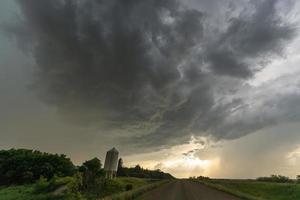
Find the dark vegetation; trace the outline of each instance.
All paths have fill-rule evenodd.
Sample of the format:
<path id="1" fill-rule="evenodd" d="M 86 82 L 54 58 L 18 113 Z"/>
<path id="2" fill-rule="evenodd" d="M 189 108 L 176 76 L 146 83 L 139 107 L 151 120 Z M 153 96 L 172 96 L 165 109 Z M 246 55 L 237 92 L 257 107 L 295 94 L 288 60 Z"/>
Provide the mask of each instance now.
<path id="1" fill-rule="evenodd" d="M 296 179 L 290 179 L 289 177 L 281 175 L 272 175 L 268 177 L 260 177 L 256 178 L 256 181 L 263 182 L 283 183 L 300 183 L 300 175 L 297 175 Z M 208 177 L 204 176 L 197 176 L 199 177 L 194 176 L 189 178 L 189 179 L 194 180 L 204 180 L 202 181 L 209 180 L 223 180 L 221 179 L 212 179 Z M 255 180 L 249 179 L 249 180 L 253 181 Z M 228 179 L 223 179 L 226 180 Z"/>
<path id="2" fill-rule="evenodd" d="M 28 183 L 32 183 L 39 179 L 42 176 L 48 180 L 50 180 L 54 175 L 61 176 L 72 176 L 75 172 L 75 167 L 69 158 L 64 155 L 53 154 L 45 153 L 38 151 L 29 150 L 25 149 L 13 149 L 9 150 L 0 150 L 0 185 L 21 184 Z"/>
<path id="3" fill-rule="evenodd" d="M 123 161 L 120 157 L 118 167 L 117 176 L 122 177 L 132 177 L 143 178 L 162 179 L 172 179 L 174 178 L 171 174 L 162 172 L 158 168 L 157 170 L 153 170 L 143 169 L 140 165 L 136 165 L 136 166 L 132 168 L 124 167 L 123 165 Z"/>
<path id="4" fill-rule="evenodd" d="M 268 177 L 259 177 L 255 180 L 259 181 L 266 182 L 283 183 L 292 183 L 295 181 L 293 180 L 288 177 L 280 175 L 272 175 Z"/>
<path id="5" fill-rule="evenodd" d="M 192 176 L 194 177 L 190 177 L 189 179 L 194 180 L 210 180 L 210 178 L 205 176 L 197 176 L 199 177 Z"/>
<path id="6" fill-rule="evenodd" d="M 156 182 L 160 179 L 167 179 L 174 178 L 169 174 L 156 170 L 150 170 L 144 169 L 138 165 L 132 168 L 124 167 L 122 159 L 119 160 L 118 175 L 120 178 L 109 180 L 104 178 L 105 173 L 100 159 L 96 158 L 86 161 L 80 166 L 74 166 L 70 159 L 63 155 L 44 153 L 37 151 L 22 149 L 13 149 L 9 150 L 0 150 L 0 199 L 24 199 L 28 200 L 35 199 L 83 199 L 94 199 L 122 192 L 137 191 L 137 187 Z M 137 192 L 127 194 L 136 194 Z"/>

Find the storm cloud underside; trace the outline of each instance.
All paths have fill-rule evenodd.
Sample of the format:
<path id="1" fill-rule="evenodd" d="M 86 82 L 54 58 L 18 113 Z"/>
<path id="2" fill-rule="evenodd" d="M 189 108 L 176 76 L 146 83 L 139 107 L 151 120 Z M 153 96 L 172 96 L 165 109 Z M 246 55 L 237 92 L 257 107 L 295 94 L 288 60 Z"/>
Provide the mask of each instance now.
<path id="1" fill-rule="evenodd" d="M 45 1 L 29 0 L 18 2 L 23 16 L 14 24 L 7 24 L 5 29 L 15 36 L 21 48 L 34 58 L 36 65 L 34 88 L 41 100 L 56 107 L 61 115 L 72 123 L 78 123 L 84 126 L 98 126 L 110 132 L 121 130 L 129 132 L 135 132 L 134 136 L 125 133 L 119 137 L 123 142 L 132 143 L 138 141 L 138 145 L 153 147 L 161 147 L 167 145 L 173 145 L 188 141 L 191 135 L 211 137 L 215 139 L 231 139 L 240 137 L 259 129 L 276 123 L 280 120 L 299 120 L 300 112 L 290 118 L 287 114 L 290 107 L 281 102 L 295 103 L 299 96 L 284 94 L 274 101 L 267 98 L 258 103 L 250 99 L 243 91 L 252 89 L 245 83 L 274 59 L 283 56 L 285 47 L 295 36 L 294 26 L 283 19 L 277 10 L 278 0 L 250 1 L 246 6 L 237 8 L 233 6 L 236 1 L 226 1 L 223 6 L 234 14 L 225 16 L 224 24 L 214 24 L 210 13 L 188 7 L 179 1 L 167 0 L 132 0 L 128 1 L 116 0 L 105 1 L 101 0 L 72 1 L 50 0 Z"/>

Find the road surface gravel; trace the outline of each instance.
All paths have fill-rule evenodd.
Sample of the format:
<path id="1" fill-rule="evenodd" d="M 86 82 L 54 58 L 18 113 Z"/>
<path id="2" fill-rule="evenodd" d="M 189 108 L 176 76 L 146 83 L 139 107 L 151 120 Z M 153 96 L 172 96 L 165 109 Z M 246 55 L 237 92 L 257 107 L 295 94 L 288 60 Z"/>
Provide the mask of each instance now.
<path id="1" fill-rule="evenodd" d="M 170 183 L 165 184 L 160 187 L 146 193 L 138 199 L 141 200 L 241 200 L 241 199 L 226 193 L 210 188 L 200 183 L 193 182 L 188 180 L 177 180 Z"/>

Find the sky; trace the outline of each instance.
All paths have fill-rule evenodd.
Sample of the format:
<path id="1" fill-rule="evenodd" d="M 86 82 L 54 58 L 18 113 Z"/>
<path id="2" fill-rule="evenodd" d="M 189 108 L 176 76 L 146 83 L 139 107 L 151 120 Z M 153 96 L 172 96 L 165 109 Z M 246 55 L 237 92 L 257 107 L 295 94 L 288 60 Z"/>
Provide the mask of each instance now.
<path id="1" fill-rule="evenodd" d="M 293 178 L 299 173 L 300 159 L 300 38 L 299 34 L 300 4 L 297 0 L 226 0 L 222 1 L 214 0 L 129 0 L 83 0 L 79 1 L 57 0 L 31 0 L 21 1 L 1 0 L 0 8 L 0 149 L 27 148 L 49 152 L 67 154 L 76 165 L 96 156 L 104 161 L 105 151 L 114 146 L 119 150 L 125 165 L 132 166 L 139 164 L 148 169 L 160 169 L 177 177 L 204 176 L 223 178 L 252 178 L 274 174 L 281 174 Z"/>

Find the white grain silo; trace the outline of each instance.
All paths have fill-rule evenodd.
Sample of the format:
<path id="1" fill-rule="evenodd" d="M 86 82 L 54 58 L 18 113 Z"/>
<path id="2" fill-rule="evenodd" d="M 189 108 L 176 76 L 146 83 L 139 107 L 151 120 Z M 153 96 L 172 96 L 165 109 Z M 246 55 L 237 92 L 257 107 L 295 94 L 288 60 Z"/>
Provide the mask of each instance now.
<path id="1" fill-rule="evenodd" d="M 116 177 L 117 170 L 118 166 L 118 159 L 119 153 L 116 148 L 112 148 L 111 150 L 107 151 L 105 160 L 104 169 L 106 174 L 106 178 L 110 179 Z"/>

